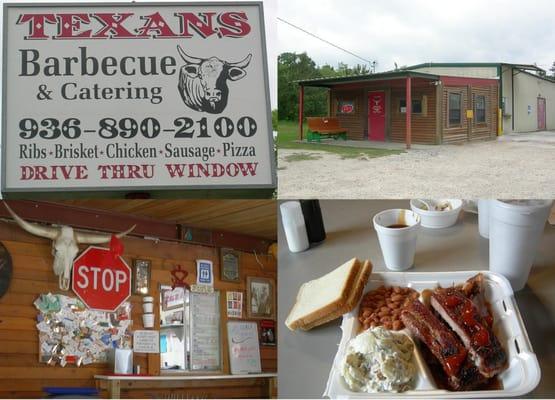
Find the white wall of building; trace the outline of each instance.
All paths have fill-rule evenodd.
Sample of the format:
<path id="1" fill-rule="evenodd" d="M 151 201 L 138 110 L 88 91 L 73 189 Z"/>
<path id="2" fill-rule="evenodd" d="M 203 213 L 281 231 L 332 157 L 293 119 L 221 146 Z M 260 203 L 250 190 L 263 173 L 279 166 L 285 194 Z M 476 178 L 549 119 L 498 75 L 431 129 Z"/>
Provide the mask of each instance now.
<path id="1" fill-rule="evenodd" d="M 416 68 L 412 68 L 410 69 L 419 72 L 440 75 L 466 77 L 497 79 L 497 66 L 485 67 L 457 66 L 455 67 L 426 66 Z"/>
<path id="2" fill-rule="evenodd" d="M 513 132 L 512 125 L 512 115 L 513 111 L 512 102 L 512 89 L 511 72 L 513 68 L 509 66 L 502 66 L 502 87 L 500 91 L 500 95 L 504 104 L 504 108 L 502 122 L 502 133 L 509 133 Z"/>
<path id="3" fill-rule="evenodd" d="M 515 127 L 515 132 L 525 132 L 538 130 L 537 109 L 538 97 L 542 97 L 546 99 L 546 130 L 555 130 L 555 82 L 548 81 L 534 76 L 533 75 L 515 70 L 514 82 L 515 96 L 515 105 L 514 109 Z"/>

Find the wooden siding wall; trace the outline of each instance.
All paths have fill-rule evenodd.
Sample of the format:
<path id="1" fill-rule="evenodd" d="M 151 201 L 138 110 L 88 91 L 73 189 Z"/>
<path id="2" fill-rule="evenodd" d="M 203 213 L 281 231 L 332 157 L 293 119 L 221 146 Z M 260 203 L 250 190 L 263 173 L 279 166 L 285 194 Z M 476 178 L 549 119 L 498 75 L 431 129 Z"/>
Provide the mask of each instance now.
<path id="1" fill-rule="evenodd" d="M 468 139 L 468 121 L 465 114 L 469 106 L 467 87 L 463 86 L 458 87 L 446 86 L 443 91 L 443 107 L 442 111 L 443 129 L 443 143 L 447 143 L 465 141 Z M 462 103 L 461 112 L 461 126 L 449 127 L 448 103 L 449 93 L 461 93 L 462 97 L 461 99 Z"/>
<path id="2" fill-rule="evenodd" d="M 337 117 L 341 126 L 347 130 L 347 138 L 353 140 L 361 140 L 365 138 L 367 113 L 366 106 L 367 101 L 365 97 L 366 89 L 360 89 L 345 91 L 337 91 L 332 89 L 330 92 L 330 116 Z M 338 104 L 338 100 L 355 100 L 355 112 L 352 114 L 345 114 L 337 113 Z"/>
<path id="3" fill-rule="evenodd" d="M 473 102 L 476 95 L 483 95 L 486 99 L 486 123 L 477 124 L 474 115 L 470 136 L 470 140 L 477 140 L 490 139 L 495 137 L 497 133 L 498 115 L 498 105 L 497 86 L 486 86 L 482 87 L 471 87 L 472 97 Z"/>
<path id="4" fill-rule="evenodd" d="M 422 100 L 422 114 L 412 113 L 411 123 L 412 131 L 412 142 L 420 144 L 436 144 L 436 95 L 435 86 L 429 85 L 429 87 L 412 87 L 412 98 Z M 396 89 L 391 90 L 390 116 L 391 120 L 391 131 L 389 135 L 390 140 L 394 142 L 405 142 L 406 128 L 406 114 L 400 112 L 399 104 L 401 99 L 406 98 L 406 93 L 405 89 Z"/>
<path id="5" fill-rule="evenodd" d="M 38 332 L 36 326 L 37 311 L 32 302 L 42 293 L 63 293 L 71 296 L 73 292 L 60 292 L 57 278 L 53 273 L 50 241 L 27 234 L 11 222 L 0 222 L 0 241 L 6 246 L 13 260 L 13 277 L 8 291 L 0 300 L 0 398 L 43 397 L 41 388 L 50 386 L 95 387 L 93 375 L 111 372 L 107 365 L 52 367 L 38 362 Z M 259 254 L 260 266 L 252 253 L 241 253 L 240 264 L 241 283 L 220 282 L 219 249 L 196 245 L 167 242 L 156 243 L 138 238 L 123 238 L 125 249 L 124 257 L 130 266 L 136 257 L 152 260 L 151 291 L 156 300 L 159 284 L 171 284 L 170 271 L 179 263 L 190 273 L 186 281 L 193 284 L 196 277 L 196 259 L 202 258 L 214 261 L 215 288 L 220 291 L 220 298 L 224 299 L 226 290 L 246 291 L 246 276 L 257 276 L 277 279 L 276 261 L 273 257 Z M 238 397 L 265 397 L 268 385 L 261 380 L 229 380 L 211 383 L 207 386 L 172 390 L 181 398 Z M 260 346 L 263 372 L 277 372 L 277 347 Z M 141 365 L 142 373 L 159 371 L 159 355 L 145 355 L 135 354 L 135 364 Z M 142 296 L 131 296 L 133 329 L 142 329 Z M 169 392 L 150 390 L 122 391 L 122 396 L 134 398 L 144 397 L 149 398 L 168 396 Z M 228 357 L 225 326 L 227 320 L 226 311 L 222 303 L 222 345 L 224 368 L 228 370 Z M 246 298 L 242 313 L 246 317 Z M 156 301 L 155 310 L 158 315 L 159 305 Z"/>
<path id="6" fill-rule="evenodd" d="M 462 142 L 476 140 L 491 139 L 496 137 L 497 130 L 498 88 L 494 85 L 489 86 L 445 86 L 443 90 L 443 107 L 442 111 L 443 131 L 443 143 L 449 143 Z M 453 92 L 462 94 L 461 125 L 456 127 L 448 127 L 448 95 Z M 486 95 L 486 125 L 482 124 L 478 125 L 472 120 L 467 119 L 466 114 L 466 110 L 473 110 L 473 103 L 472 99 L 475 94 Z"/>

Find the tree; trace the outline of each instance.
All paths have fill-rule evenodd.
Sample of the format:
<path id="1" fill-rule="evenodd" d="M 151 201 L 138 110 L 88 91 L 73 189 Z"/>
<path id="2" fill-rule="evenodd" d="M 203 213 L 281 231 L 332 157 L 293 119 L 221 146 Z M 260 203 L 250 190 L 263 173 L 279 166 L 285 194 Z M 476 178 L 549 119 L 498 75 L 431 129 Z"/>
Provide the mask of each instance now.
<path id="1" fill-rule="evenodd" d="M 351 68 L 346 63 L 339 62 L 337 68 L 327 64 L 318 67 L 314 61 L 305 53 L 300 54 L 287 52 L 283 53 L 278 56 L 278 115 L 280 120 L 298 120 L 298 97 L 299 87 L 296 81 L 314 78 L 328 78 L 355 75 L 363 75 L 371 73 L 370 69 L 365 65 L 358 64 Z M 304 114 L 308 116 L 324 116 L 328 114 L 327 105 L 327 89 L 315 87 L 305 87 L 304 98 Z"/>
<path id="2" fill-rule="evenodd" d="M 278 115 L 280 120 L 296 120 L 298 117 L 298 85 L 296 81 L 306 79 L 322 77 L 319 69 L 313 60 L 305 53 L 283 53 L 278 56 Z M 326 96 L 325 89 L 317 88 L 306 88 L 305 93 L 305 107 L 306 115 L 323 115 L 326 110 Z"/>
<path id="3" fill-rule="evenodd" d="M 554 79 L 555 79 L 555 60 L 549 70 L 551 73 L 550 77 Z"/>

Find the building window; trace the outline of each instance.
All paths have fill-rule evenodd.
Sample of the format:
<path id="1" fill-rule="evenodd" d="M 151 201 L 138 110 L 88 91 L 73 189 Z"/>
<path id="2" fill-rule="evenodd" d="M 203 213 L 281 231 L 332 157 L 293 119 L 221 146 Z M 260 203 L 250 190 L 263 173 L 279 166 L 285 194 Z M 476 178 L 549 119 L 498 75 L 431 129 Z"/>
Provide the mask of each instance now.
<path id="1" fill-rule="evenodd" d="M 476 95 L 474 101 L 474 106 L 475 122 L 478 123 L 486 123 L 486 97 L 483 95 Z"/>
<path id="2" fill-rule="evenodd" d="M 414 114 L 421 114 L 422 112 L 422 100 L 420 99 L 412 99 L 411 104 L 412 102 L 412 107 L 411 112 Z M 402 113 L 406 113 L 406 100 L 405 98 L 401 98 L 399 102 L 399 112 Z"/>
<path id="3" fill-rule="evenodd" d="M 449 126 L 460 126 L 462 121 L 461 119 L 462 111 L 462 97 L 461 93 L 449 93 L 448 100 L 448 110 Z"/>
<path id="4" fill-rule="evenodd" d="M 340 114 L 354 114 L 356 110 L 355 107 L 355 101 L 353 100 L 338 100 L 338 106 L 337 113 Z"/>

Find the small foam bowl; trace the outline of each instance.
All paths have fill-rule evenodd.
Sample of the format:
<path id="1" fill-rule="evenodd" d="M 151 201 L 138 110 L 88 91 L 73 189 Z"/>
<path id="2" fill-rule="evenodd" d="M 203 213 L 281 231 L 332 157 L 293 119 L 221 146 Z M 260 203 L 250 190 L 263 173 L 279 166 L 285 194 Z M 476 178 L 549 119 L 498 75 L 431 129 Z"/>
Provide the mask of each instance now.
<path id="1" fill-rule="evenodd" d="M 456 223 L 463 204 L 462 200 L 458 199 L 446 199 L 445 201 L 451 202 L 452 210 L 445 211 L 425 210 L 418 207 L 415 205 L 420 203 L 414 200 L 410 201 L 411 210 L 416 213 L 421 217 L 421 226 L 427 228 L 438 229 L 450 227 Z"/>

